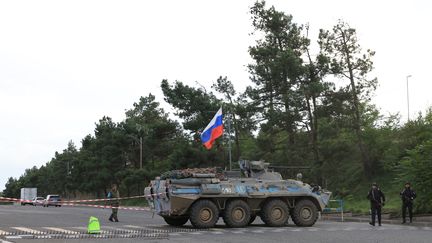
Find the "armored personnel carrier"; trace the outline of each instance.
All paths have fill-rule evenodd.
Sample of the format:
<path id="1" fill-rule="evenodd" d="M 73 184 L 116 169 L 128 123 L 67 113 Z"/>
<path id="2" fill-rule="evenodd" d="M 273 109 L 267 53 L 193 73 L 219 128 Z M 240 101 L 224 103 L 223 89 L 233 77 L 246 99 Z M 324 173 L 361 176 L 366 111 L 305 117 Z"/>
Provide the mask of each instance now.
<path id="1" fill-rule="evenodd" d="M 149 187 L 145 187 L 145 195 L 154 212 L 163 217 L 168 225 L 181 226 L 190 220 L 192 225 L 197 228 L 209 228 L 214 227 L 220 216 L 228 227 L 244 227 L 251 224 L 258 215 L 266 225 L 276 227 L 285 225 L 290 217 L 297 226 L 313 226 L 318 217 L 318 212 L 324 209 L 329 200 L 331 193 L 316 186 L 311 186 L 298 180 L 283 180 L 281 175 L 268 169 L 269 164 L 262 161 L 239 161 L 240 169 L 238 173 L 228 171 L 224 174 L 210 173 L 190 173 L 186 176 L 180 176 L 174 173 L 159 177 L 151 181 Z"/>

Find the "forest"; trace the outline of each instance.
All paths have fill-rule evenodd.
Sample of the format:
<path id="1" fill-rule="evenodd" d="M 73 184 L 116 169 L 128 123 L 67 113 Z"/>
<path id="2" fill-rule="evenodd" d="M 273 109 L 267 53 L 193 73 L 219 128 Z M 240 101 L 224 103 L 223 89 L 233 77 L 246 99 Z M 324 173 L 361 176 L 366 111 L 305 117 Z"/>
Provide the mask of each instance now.
<path id="1" fill-rule="evenodd" d="M 366 211 L 368 207 L 367 192 L 373 181 L 378 183 L 388 199 L 385 210 L 396 211 L 400 208 L 399 192 L 406 181 L 410 181 L 418 196 L 415 205 L 416 212 L 432 212 L 432 110 L 425 111 L 414 119 L 402 122 L 399 114 L 382 114 L 372 101 L 379 77 L 372 77 L 374 50 L 361 46 L 355 29 L 341 19 L 330 29 L 320 29 L 316 39 L 310 39 L 309 25 L 295 22 L 293 16 L 269 6 L 263 1 L 258 1 L 250 9 L 251 24 L 254 30 L 255 44 L 247 48 L 252 62 L 246 63 L 250 78 L 246 90 L 237 90 L 229 76 L 216 77 L 210 89 L 200 86 L 190 86 L 179 80 L 159 80 L 164 100 L 171 108 L 166 112 L 153 94 L 144 94 L 126 111 L 124 120 L 116 122 L 106 115 L 95 123 L 94 133 L 83 137 L 79 147 L 71 141 L 63 151 L 56 152 L 53 158 L 41 167 L 27 168 L 19 178 L 10 177 L 2 194 L 9 197 L 19 197 L 20 187 L 37 187 L 40 195 L 56 193 L 70 197 L 85 193 L 103 198 L 112 183 L 118 183 L 123 196 L 142 195 L 144 188 L 152 178 L 168 170 L 195 167 L 228 167 L 228 142 L 231 141 L 233 162 L 240 159 L 268 161 L 288 177 L 302 171 L 305 182 L 319 184 L 333 192 L 333 197 L 345 199 L 348 211 Z M 211 150 L 204 149 L 200 140 L 200 134 L 219 108 L 223 108 L 225 128 L 223 138 L 218 139 Z M 226 125 L 229 119 L 231 128 L 229 133 Z"/>

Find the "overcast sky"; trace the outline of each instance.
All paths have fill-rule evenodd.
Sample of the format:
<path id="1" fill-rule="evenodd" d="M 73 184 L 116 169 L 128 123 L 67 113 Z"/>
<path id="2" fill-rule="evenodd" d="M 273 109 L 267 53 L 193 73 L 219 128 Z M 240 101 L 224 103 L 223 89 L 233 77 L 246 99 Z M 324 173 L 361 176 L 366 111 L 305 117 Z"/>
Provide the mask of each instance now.
<path id="1" fill-rule="evenodd" d="M 76 1 L 0 1 L 0 191 L 9 177 L 19 177 L 26 168 L 43 165 L 51 159 L 56 151 L 63 151 L 70 139 L 80 146 L 81 138 L 93 132 L 96 122 L 105 114 L 118 122 L 124 119 L 124 110 L 132 107 L 133 103 L 150 92 L 156 95 L 159 101 L 163 100 L 159 86 L 162 79 L 179 80 L 194 86 L 196 81 L 207 87 L 221 75 L 226 76 L 241 90 L 249 84 L 249 76 L 245 66 L 251 61 L 246 48 L 254 43 L 254 36 L 249 35 L 252 31 L 249 10 L 254 1 L 235 1 L 229 0 L 197 1 Z M 430 68 L 432 52 L 431 4 L 426 1 L 329 1 L 283 0 L 266 2 L 280 10 L 293 15 L 295 23 L 309 23 L 311 27 L 311 39 L 316 40 L 319 28 L 329 29 L 341 18 L 357 29 L 361 47 L 376 50 L 374 74 L 380 82 L 373 101 L 385 114 L 400 112 L 404 122 L 407 117 L 406 86 L 406 75 L 412 75 L 409 81 L 411 117 L 432 105 Z"/>

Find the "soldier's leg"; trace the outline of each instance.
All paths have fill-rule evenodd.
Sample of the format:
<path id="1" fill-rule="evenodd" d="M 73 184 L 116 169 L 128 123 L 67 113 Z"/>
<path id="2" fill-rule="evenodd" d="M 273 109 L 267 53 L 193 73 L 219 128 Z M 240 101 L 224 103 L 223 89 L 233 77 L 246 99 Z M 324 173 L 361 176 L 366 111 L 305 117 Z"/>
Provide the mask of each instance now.
<path id="1" fill-rule="evenodd" d="M 408 207 L 408 211 L 410 222 L 411 223 L 412 223 L 413 213 L 412 208 L 413 210 L 413 205 L 414 204 L 410 203 L 406 206 Z"/>
<path id="2" fill-rule="evenodd" d="M 406 204 L 404 203 L 402 203 L 402 223 L 405 223 L 406 221 Z"/>
<path id="3" fill-rule="evenodd" d="M 378 206 L 377 209 L 378 223 L 380 227 L 381 225 L 381 206 Z"/>
<path id="4" fill-rule="evenodd" d="M 376 208 L 375 206 L 371 206 L 371 215 L 372 219 L 371 217 L 372 221 L 371 223 L 374 227 L 375 223 L 376 213 Z"/>
<path id="5" fill-rule="evenodd" d="M 117 216 L 118 212 L 118 208 L 113 208 L 113 217 L 114 221 L 118 222 L 118 217 Z"/>
<path id="6" fill-rule="evenodd" d="M 109 218 L 109 221 L 113 221 L 113 209 L 112 212 Z"/>

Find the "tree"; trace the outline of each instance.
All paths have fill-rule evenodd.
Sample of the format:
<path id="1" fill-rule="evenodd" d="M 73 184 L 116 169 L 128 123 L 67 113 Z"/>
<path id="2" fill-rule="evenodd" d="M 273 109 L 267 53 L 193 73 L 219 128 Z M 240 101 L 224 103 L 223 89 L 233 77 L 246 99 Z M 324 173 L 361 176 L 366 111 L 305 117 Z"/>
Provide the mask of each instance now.
<path id="1" fill-rule="evenodd" d="M 240 142 L 241 139 L 246 139 L 252 136 L 252 133 L 256 128 L 253 116 L 254 116 L 255 112 L 253 107 L 249 106 L 247 101 L 245 95 L 238 95 L 231 81 L 226 77 L 220 76 L 212 86 L 213 89 L 224 96 L 222 100 L 223 104 L 224 114 L 229 117 L 226 120 L 230 119 L 231 127 L 232 127 L 231 132 L 234 132 L 235 150 L 234 161 L 236 161 L 241 157 L 242 153 Z M 228 136 L 232 136 L 229 133 Z"/>
<path id="2" fill-rule="evenodd" d="M 422 212 L 430 212 L 432 209 L 432 194 L 430 189 L 432 186 L 432 165 L 431 161 L 432 153 L 432 139 L 431 139 L 419 145 L 415 148 L 409 151 L 408 150 L 408 155 L 401 163 L 399 170 L 399 174 L 401 177 L 402 181 L 407 181 L 411 182 L 414 186 L 417 192 L 418 196 L 416 206 L 417 209 Z M 400 183 L 401 185 L 404 183 Z"/>
<path id="3" fill-rule="evenodd" d="M 298 124 L 301 120 L 300 109 L 301 111 L 301 97 L 298 91 L 298 79 L 303 73 L 301 56 L 304 52 L 305 47 L 309 41 L 301 35 L 302 27 L 292 21 L 292 16 L 278 11 L 277 12 L 273 6 L 266 10 L 264 2 L 257 2 L 251 8 L 252 22 L 255 32 L 264 36 L 262 39 L 258 40 L 255 46 L 249 47 L 249 52 L 254 62 L 248 66 L 251 74 L 251 79 L 255 86 L 247 88 L 247 93 L 261 113 L 266 124 L 263 128 L 274 134 L 279 129 L 285 130 L 288 134 L 288 140 L 290 145 L 294 144 L 296 130 Z"/>
<path id="4" fill-rule="evenodd" d="M 12 177 L 9 177 L 9 178 L 6 184 L 5 183 L 5 188 L 3 192 L 3 195 L 6 197 L 19 198 L 20 196 L 20 190 L 21 186 L 18 181 L 18 180 Z"/>
<path id="5" fill-rule="evenodd" d="M 146 97 L 141 97 L 138 103 L 133 103 L 133 109 L 126 111 L 126 120 L 120 124 L 125 133 L 129 144 L 132 146 L 128 153 L 128 161 L 134 161 L 135 168 L 138 168 L 140 139 L 143 143 L 143 161 L 146 165 L 146 170 L 156 170 L 155 164 L 157 161 L 162 162 L 167 160 L 169 153 L 166 151 L 172 151 L 177 144 L 177 140 L 183 136 L 179 123 L 168 118 L 168 114 L 161 108 L 159 103 L 155 101 L 155 96 L 150 94 Z"/>
<path id="6" fill-rule="evenodd" d="M 182 82 L 176 81 L 174 85 L 170 85 L 167 80 L 162 80 L 161 85 L 164 96 L 164 100 L 176 109 L 176 113 L 175 114 L 184 120 L 183 125 L 184 129 L 188 130 L 195 135 L 198 135 L 199 131 L 202 131 L 207 125 L 221 105 L 221 101 L 212 93 L 200 88 L 196 88 L 185 85 Z"/>
<path id="7" fill-rule="evenodd" d="M 304 103 L 303 107 L 306 112 L 307 116 L 306 128 L 309 133 L 311 148 L 316 166 L 318 181 L 322 184 L 322 174 L 321 169 L 323 165 L 322 159 L 320 156 L 318 136 L 319 132 L 319 124 L 320 118 L 326 117 L 329 115 L 325 113 L 325 99 L 331 92 L 331 88 L 334 87 L 334 83 L 324 81 L 329 73 L 329 62 L 327 58 L 320 53 L 313 59 L 310 49 L 310 45 L 309 44 L 305 46 L 306 62 L 305 60 L 303 67 L 303 76 L 299 77 L 300 86 L 299 89 L 303 95 Z M 309 24 L 306 27 L 306 37 L 309 41 Z"/>
<path id="8" fill-rule="evenodd" d="M 324 30 L 320 30 L 319 37 L 319 42 L 322 53 L 321 54 L 330 60 L 331 72 L 339 77 L 348 81 L 347 85 L 340 88 L 345 92 L 350 94 L 349 100 L 350 105 L 349 109 L 352 117 L 352 125 L 357 137 L 357 143 L 362 159 L 364 172 L 368 176 L 373 176 L 373 166 L 372 161 L 368 154 L 369 152 L 366 144 L 364 143 L 362 135 L 362 112 L 363 107 L 362 102 L 370 102 L 371 92 L 376 89 L 377 79 L 368 79 L 368 75 L 373 68 L 373 63 L 371 59 L 375 53 L 368 49 L 364 54 L 358 42 L 356 34 L 356 30 L 352 28 L 345 22 L 339 21 L 332 31 Z"/>

